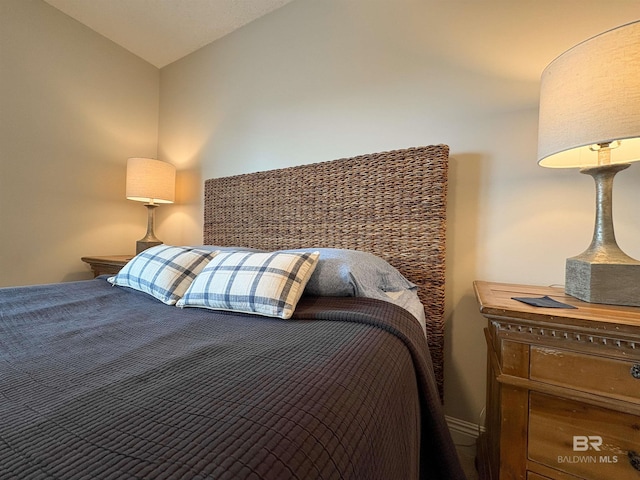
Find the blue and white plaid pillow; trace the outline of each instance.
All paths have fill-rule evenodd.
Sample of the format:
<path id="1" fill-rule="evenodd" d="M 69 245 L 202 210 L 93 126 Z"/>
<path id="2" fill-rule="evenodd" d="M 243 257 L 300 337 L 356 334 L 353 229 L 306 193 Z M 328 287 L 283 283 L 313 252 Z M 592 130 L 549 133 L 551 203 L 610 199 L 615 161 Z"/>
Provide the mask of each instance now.
<path id="1" fill-rule="evenodd" d="M 174 305 L 183 295 L 194 279 L 218 252 L 201 250 L 195 248 L 160 245 L 145 250 L 136 256 L 124 266 L 116 276 L 107 280 L 114 285 L 128 287 L 151 295 L 169 305 Z"/>
<path id="2" fill-rule="evenodd" d="M 309 279 L 315 268 L 319 256 L 319 252 L 277 252 L 261 253 L 233 252 L 227 253 L 223 252 L 218 255 L 203 269 L 177 304 L 178 307 L 200 307 L 256 314 L 287 319 L 291 317 Z"/>

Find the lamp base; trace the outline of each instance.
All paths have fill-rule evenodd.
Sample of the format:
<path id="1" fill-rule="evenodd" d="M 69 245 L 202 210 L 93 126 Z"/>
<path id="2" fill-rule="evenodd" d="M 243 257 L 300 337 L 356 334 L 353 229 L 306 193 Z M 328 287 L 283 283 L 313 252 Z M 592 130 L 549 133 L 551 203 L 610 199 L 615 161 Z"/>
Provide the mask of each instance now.
<path id="1" fill-rule="evenodd" d="M 144 204 L 147 208 L 148 212 L 147 231 L 145 236 L 136 242 L 136 255 L 147 249 L 164 243 L 155 236 L 154 230 L 155 210 L 158 205 L 151 203 Z"/>
<path id="2" fill-rule="evenodd" d="M 635 306 L 640 306 L 640 262 L 630 263 L 600 263 L 576 257 L 566 259 L 565 289 L 566 293 L 586 302 L 614 305 Z"/>
<path id="3" fill-rule="evenodd" d="M 136 242 L 136 254 L 138 254 L 147 249 L 155 246 L 163 244 L 163 242 L 161 241 L 145 241 L 145 239 L 141 239 Z"/>

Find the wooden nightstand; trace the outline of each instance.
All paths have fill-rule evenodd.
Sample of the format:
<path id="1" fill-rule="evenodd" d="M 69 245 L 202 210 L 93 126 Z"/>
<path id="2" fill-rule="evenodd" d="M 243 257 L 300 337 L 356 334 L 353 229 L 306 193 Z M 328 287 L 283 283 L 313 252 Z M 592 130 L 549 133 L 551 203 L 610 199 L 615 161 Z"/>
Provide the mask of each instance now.
<path id="1" fill-rule="evenodd" d="M 117 274 L 126 263 L 134 257 L 131 255 L 114 255 L 110 256 L 102 256 L 82 257 L 81 260 L 89 264 L 94 274 L 94 277 L 105 274 Z"/>
<path id="2" fill-rule="evenodd" d="M 481 461 L 488 465 L 491 479 L 543 480 L 547 479 L 640 480 L 640 308 L 612 306 L 586 303 L 564 294 L 563 289 L 482 282 L 474 282 L 481 313 L 489 320 L 485 334 L 488 348 L 486 436 L 480 442 Z M 546 295 L 578 309 L 537 308 L 511 299 L 511 297 L 540 297 Z"/>

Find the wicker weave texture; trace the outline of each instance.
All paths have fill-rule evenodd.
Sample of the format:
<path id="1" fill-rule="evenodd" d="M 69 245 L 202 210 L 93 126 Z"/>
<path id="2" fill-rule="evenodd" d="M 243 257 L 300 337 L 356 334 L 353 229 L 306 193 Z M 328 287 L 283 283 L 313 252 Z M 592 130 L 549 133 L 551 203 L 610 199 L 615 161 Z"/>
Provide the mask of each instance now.
<path id="1" fill-rule="evenodd" d="M 447 178 L 449 148 L 445 145 L 433 145 L 364 155 L 325 162 L 207 180 L 205 184 L 204 238 L 206 244 L 229 246 L 245 246 L 269 250 L 315 247 L 347 248 L 370 252 L 383 258 L 419 287 L 418 293 L 425 307 L 429 348 L 441 394 L 443 385 L 444 307 Z"/>

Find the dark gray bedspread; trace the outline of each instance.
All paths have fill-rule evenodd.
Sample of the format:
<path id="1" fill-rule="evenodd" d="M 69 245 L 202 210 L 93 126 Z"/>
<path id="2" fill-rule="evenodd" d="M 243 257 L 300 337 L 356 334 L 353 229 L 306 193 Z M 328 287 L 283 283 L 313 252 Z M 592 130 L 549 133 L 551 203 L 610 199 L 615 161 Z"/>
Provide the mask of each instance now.
<path id="1" fill-rule="evenodd" d="M 293 321 L 167 306 L 144 294 L 112 286 L 100 277 L 91 281 L 29 287 L 0 289 L 0 479 L 340 479 L 463 478 L 442 414 L 424 337 L 415 319 L 398 307 L 372 299 L 302 298 Z"/>

